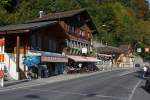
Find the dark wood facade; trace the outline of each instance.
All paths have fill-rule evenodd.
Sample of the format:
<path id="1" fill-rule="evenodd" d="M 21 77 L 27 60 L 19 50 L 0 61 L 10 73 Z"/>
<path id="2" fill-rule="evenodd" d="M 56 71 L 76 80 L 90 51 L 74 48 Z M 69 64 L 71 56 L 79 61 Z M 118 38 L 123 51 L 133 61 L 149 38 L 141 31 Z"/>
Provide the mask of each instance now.
<path id="1" fill-rule="evenodd" d="M 61 26 L 66 34 L 68 35 L 68 39 L 67 37 L 64 42 L 65 42 L 65 46 L 63 52 L 68 55 L 79 55 L 83 54 L 81 52 L 82 48 L 87 48 L 89 57 L 90 56 L 93 55 L 92 36 L 96 33 L 96 29 L 88 13 L 85 9 L 80 9 L 78 10 L 68 11 L 56 13 L 51 13 L 42 17 L 31 21 L 32 22 L 39 22 L 54 21 L 58 21 Z"/>
<path id="2" fill-rule="evenodd" d="M 49 52 L 61 53 L 62 52 L 62 48 L 64 48 L 60 45 L 63 44 L 65 39 L 67 38 L 67 35 L 64 34 L 60 26 L 58 25 L 60 24 L 55 24 L 57 25 L 49 26 L 51 27 L 42 28 L 35 30 L 33 30 L 29 32 L 24 33 L 20 33 L 8 34 L 4 35 L 6 43 L 5 47 L 5 51 L 9 53 L 15 53 L 15 54 L 19 52 L 16 50 L 17 47 L 21 49 L 19 51 L 20 53 L 24 53 L 28 51 L 29 50 L 33 50 Z M 19 40 L 19 44 L 18 43 Z M 19 47 L 17 46 L 19 45 Z"/>

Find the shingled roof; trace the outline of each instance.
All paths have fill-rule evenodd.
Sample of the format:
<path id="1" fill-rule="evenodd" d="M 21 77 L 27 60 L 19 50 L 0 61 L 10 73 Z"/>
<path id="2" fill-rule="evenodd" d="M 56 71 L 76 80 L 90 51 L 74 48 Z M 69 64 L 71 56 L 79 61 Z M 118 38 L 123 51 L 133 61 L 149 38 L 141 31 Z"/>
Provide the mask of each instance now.
<path id="1" fill-rule="evenodd" d="M 121 45 L 118 47 L 122 50 L 123 50 L 124 53 L 127 53 L 131 47 L 130 45 Z"/>
<path id="2" fill-rule="evenodd" d="M 116 47 L 109 46 L 105 46 L 103 47 L 97 47 L 97 52 L 101 54 L 119 54 L 123 52 L 122 50 Z"/>

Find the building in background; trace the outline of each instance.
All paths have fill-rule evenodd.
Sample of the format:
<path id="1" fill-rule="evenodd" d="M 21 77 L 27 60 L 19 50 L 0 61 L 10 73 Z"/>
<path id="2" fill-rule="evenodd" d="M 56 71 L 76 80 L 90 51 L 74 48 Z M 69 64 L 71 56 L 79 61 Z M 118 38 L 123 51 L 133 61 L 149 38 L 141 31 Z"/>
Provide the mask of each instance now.
<path id="1" fill-rule="evenodd" d="M 117 62 L 120 62 L 119 66 L 124 67 L 134 67 L 134 59 L 135 61 L 133 53 L 134 51 L 131 46 L 132 45 L 120 45 L 119 48 L 124 52 L 122 52 L 117 60 L 119 61 Z"/>

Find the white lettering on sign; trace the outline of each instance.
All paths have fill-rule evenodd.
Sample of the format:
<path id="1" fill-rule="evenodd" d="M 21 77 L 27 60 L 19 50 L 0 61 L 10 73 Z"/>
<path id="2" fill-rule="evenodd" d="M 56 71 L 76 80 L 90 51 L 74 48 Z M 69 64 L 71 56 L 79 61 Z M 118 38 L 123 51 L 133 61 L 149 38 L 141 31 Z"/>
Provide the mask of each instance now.
<path id="1" fill-rule="evenodd" d="M 82 48 L 82 53 L 86 53 L 85 54 L 87 53 L 87 48 Z"/>

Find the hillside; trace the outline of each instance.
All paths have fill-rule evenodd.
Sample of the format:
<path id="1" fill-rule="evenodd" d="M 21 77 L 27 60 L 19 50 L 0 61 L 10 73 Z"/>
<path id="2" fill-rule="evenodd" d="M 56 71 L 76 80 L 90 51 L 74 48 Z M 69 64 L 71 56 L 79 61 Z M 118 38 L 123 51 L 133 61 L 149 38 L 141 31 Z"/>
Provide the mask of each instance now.
<path id="1" fill-rule="evenodd" d="M 39 16 L 39 10 L 43 10 L 45 14 L 51 12 L 51 13 L 60 11 L 64 11 L 72 9 L 88 8 L 87 9 L 93 20 L 98 30 L 98 34 L 95 36 L 97 41 L 105 43 L 107 42 L 109 46 L 110 45 L 117 46 L 121 44 L 126 44 L 130 43 L 134 46 L 138 41 L 139 43 L 138 47 L 139 46 L 146 47 L 150 47 L 150 12 L 148 3 L 144 0 L 93 0 L 1 0 L 0 3 L 0 25 L 12 24 L 17 23 L 22 23 L 35 18 Z"/>

